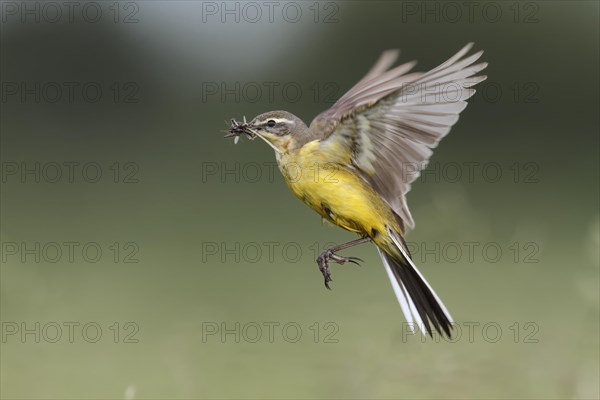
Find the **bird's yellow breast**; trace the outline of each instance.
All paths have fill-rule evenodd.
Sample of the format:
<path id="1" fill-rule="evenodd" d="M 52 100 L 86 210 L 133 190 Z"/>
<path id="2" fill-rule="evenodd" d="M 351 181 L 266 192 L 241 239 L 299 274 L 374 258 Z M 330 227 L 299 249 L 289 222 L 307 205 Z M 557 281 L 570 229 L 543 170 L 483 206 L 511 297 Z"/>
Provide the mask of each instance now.
<path id="1" fill-rule="evenodd" d="M 316 141 L 305 144 L 301 149 L 292 153 L 286 153 L 278 155 L 278 164 L 285 179 L 292 192 L 305 203 L 318 212 L 322 217 L 347 230 L 370 236 L 375 239 L 380 233 L 386 233 L 386 225 L 398 229 L 397 224 L 390 208 L 365 181 L 351 170 L 349 156 L 344 155 L 343 150 L 329 147 L 322 146 L 320 142 Z"/>

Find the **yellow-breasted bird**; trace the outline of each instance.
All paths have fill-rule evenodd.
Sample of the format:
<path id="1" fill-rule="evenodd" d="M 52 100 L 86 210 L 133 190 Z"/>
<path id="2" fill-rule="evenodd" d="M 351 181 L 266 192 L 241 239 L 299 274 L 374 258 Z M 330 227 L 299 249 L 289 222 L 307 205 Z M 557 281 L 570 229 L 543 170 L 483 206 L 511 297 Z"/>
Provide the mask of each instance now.
<path id="1" fill-rule="evenodd" d="M 415 326 L 432 336 L 432 324 L 438 333 L 450 336 L 453 322 L 450 314 L 413 262 L 403 237 L 407 228 L 414 228 L 414 223 L 404 197 L 432 154 L 432 150 L 457 121 L 460 113 L 467 105 L 466 100 L 476 92 L 471 87 L 487 78 L 483 75 L 475 76 L 488 65 L 477 62 L 483 51 L 466 56 L 472 46 L 471 42 L 441 65 L 427 72 L 410 72 L 416 62 L 409 62 L 390 69 L 400 53 L 396 50 L 385 51 L 366 75 L 328 110 L 317 116 L 309 126 L 288 111 L 272 111 L 259 115 L 250 122 L 239 123 L 233 120 L 228 136 L 237 139 L 243 134 L 252 139 L 259 137 L 274 149 L 279 167 L 289 187 L 296 196 L 327 220 L 349 231 L 358 233 L 361 238 L 323 251 L 316 260 L 328 289 L 331 278 L 328 262 L 342 263 L 363 261 L 357 258 L 340 256 L 336 252 L 358 244 L 372 241 L 377 247 L 399 303 L 411 329 Z"/>

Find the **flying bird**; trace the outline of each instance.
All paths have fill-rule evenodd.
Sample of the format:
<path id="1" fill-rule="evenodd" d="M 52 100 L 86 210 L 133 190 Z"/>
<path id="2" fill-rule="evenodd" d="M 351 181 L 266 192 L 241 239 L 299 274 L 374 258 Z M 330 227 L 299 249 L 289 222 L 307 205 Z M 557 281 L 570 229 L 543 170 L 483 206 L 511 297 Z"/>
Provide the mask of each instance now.
<path id="1" fill-rule="evenodd" d="M 321 113 L 308 126 L 300 119 L 287 111 L 271 111 L 259 115 L 249 122 L 238 123 L 234 119 L 227 137 L 235 137 L 236 144 L 242 134 L 251 139 L 259 137 L 274 149 L 279 168 L 291 191 L 326 220 L 358 235 L 358 239 L 324 250 L 316 259 L 326 287 L 330 288 L 331 277 L 329 263 L 358 263 L 361 259 L 339 255 L 339 251 L 363 243 L 375 243 L 402 310 L 413 332 L 415 327 L 432 336 L 434 328 L 439 334 L 451 337 L 453 319 L 441 300 L 416 267 L 404 238 L 408 229 L 415 228 L 405 197 L 411 184 L 425 167 L 435 147 L 457 121 L 467 104 L 466 100 L 475 93 L 473 86 L 487 78 L 479 74 L 488 64 L 479 61 L 482 51 L 467 56 L 473 45 L 469 43 L 444 63 L 427 72 L 410 72 L 417 62 L 411 61 L 392 68 L 399 55 L 398 49 L 385 51 L 367 74 L 329 109 Z"/>

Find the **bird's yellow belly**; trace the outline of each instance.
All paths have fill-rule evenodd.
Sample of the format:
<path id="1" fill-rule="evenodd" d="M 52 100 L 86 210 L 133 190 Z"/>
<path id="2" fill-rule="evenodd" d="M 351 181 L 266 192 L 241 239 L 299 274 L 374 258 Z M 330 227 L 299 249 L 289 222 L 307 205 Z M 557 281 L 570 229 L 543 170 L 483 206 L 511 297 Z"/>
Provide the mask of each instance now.
<path id="1" fill-rule="evenodd" d="M 349 170 L 334 163 L 320 163 L 312 159 L 292 162 L 280 161 L 280 167 L 285 179 L 293 193 L 305 203 L 318 212 L 322 217 L 347 230 L 375 238 L 381 233 L 386 234 L 386 225 L 396 228 L 397 224 L 389 207 L 362 179 Z"/>

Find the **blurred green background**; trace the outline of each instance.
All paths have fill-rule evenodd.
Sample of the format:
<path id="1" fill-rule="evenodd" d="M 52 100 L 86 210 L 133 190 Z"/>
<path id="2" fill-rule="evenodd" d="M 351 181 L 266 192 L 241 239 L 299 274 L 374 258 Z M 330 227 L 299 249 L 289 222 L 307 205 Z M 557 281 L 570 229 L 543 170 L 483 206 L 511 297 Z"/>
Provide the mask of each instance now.
<path id="1" fill-rule="evenodd" d="M 163 398 L 599 398 L 599 284 L 598 1 L 484 2 L 460 3 L 393 1 L 306 2 L 241 2 L 157 1 L 77 3 L 72 12 L 60 3 L 2 2 L 1 13 L 1 293 L 0 394 L 2 398 L 140 399 Z M 408 235 L 418 265 L 455 317 L 460 334 L 453 343 L 405 335 L 404 320 L 374 247 L 361 246 L 343 253 L 364 258 L 363 267 L 333 265 L 333 291 L 326 291 L 314 260 L 319 249 L 355 237 L 339 229 L 322 225 L 317 215 L 294 198 L 275 169 L 273 151 L 262 143 L 243 140 L 237 146 L 221 137 L 227 120 L 285 108 L 308 122 L 361 77 L 385 48 L 402 48 L 402 60 L 418 59 L 420 71 L 436 66 L 470 41 L 484 51 L 488 77 L 451 133 L 436 150 L 427 173 L 415 183 L 408 199 L 417 228 Z"/>

